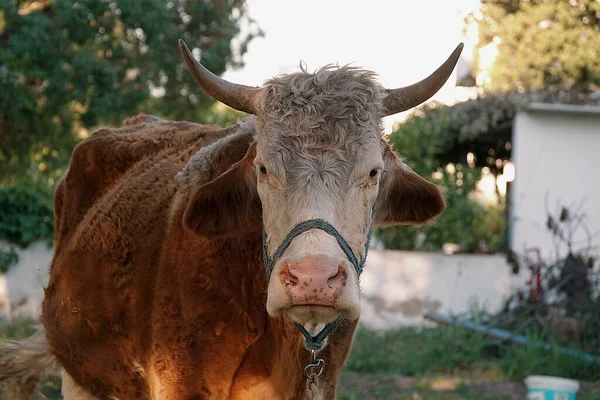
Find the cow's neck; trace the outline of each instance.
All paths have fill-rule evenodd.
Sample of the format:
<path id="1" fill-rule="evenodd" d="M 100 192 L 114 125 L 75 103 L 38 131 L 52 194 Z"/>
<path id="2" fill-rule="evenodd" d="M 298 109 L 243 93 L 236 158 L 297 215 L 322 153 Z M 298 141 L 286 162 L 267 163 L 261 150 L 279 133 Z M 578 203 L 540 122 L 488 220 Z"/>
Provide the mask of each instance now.
<path id="1" fill-rule="evenodd" d="M 310 357 L 310 353 L 304 348 L 302 336 L 292 322 L 283 317 L 273 318 L 269 317 L 266 310 L 266 296 L 268 283 L 262 257 L 262 239 L 260 231 L 241 238 L 223 240 L 218 243 L 219 250 L 214 256 L 225 257 L 235 251 L 239 257 L 237 265 L 229 264 L 223 265 L 222 276 L 230 286 L 233 292 L 240 296 L 238 303 L 248 317 L 248 321 L 255 331 L 254 339 L 249 344 L 246 355 L 236 374 L 236 380 L 233 384 L 232 390 L 255 377 L 257 369 L 265 369 L 270 381 L 277 393 L 290 393 L 292 398 L 297 394 L 304 391 L 305 383 L 303 368 Z M 245 249 L 242 254 L 239 249 Z"/>

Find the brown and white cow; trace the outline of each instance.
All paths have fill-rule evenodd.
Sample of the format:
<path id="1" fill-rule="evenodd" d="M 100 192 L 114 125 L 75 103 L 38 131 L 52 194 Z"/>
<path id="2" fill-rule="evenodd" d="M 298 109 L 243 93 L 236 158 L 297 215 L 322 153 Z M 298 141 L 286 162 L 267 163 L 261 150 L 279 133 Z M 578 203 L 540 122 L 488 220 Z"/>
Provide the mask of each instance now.
<path id="1" fill-rule="evenodd" d="M 195 60 L 183 42 L 179 43 L 186 62 L 201 87 L 215 99 L 253 115 L 229 128 L 165 121 L 148 115 L 127 120 L 120 129 L 102 129 L 81 143 L 73 152 L 70 167 L 55 194 L 55 254 L 43 305 L 43 331 L 26 340 L 1 347 L 0 377 L 30 377 L 36 370 L 55 359 L 62 367 L 64 399 L 263 399 L 334 398 L 338 376 L 351 346 L 360 311 L 359 275 L 364 262 L 371 224 L 421 224 L 438 216 L 445 207 L 439 189 L 409 169 L 382 138 L 381 117 L 414 107 L 432 96 L 448 78 L 462 49 L 462 43 L 436 72 L 417 84 L 391 91 L 383 88 L 369 71 L 348 67 L 325 67 L 313 73 L 303 71 L 273 78 L 258 89 L 234 84 L 213 75 Z M 303 369 L 312 360 L 311 348 L 326 365 L 317 380 L 322 364 L 307 378 Z"/>

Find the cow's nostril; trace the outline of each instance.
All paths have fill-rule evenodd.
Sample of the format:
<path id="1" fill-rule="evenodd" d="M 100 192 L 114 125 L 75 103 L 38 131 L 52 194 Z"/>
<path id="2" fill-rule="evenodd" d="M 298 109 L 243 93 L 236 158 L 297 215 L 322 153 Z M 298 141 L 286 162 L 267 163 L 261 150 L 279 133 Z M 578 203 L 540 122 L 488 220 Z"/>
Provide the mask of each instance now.
<path id="1" fill-rule="evenodd" d="M 281 268 L 280 277 L 281 281 L 287 286 L 294 286 L 298 284 L 299 282 L 298 278 L 290 271 L 289 265 L 289 261 L 285 260 L 284 263 L 283 267 Z"/>
<path id="2" fill-rule="evenodd" d="M 328 277 L 327 283 L 330 288 L 338 287 L 344 285 L 346 278 L 346 272 L 343 264 L 340 264 L 335 274 L 329 278 Z"/>

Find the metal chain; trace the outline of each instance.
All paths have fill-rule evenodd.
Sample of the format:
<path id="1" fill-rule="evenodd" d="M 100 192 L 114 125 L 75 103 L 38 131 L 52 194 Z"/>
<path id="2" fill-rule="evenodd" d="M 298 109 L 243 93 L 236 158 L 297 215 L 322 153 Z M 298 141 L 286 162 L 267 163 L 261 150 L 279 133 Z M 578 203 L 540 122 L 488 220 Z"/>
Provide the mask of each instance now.
<path id="1" fill-rule="evenodd" d="M 325 364 L 324 360 L 320 358 L 316 358 L 316 351 L 312 349 L 311 354 L 311 359 L 309 363 L 305 366 L 304 370 L 304 374 L 307 379 L 312 380 L 316 379 L 323 373 Z"/>
<path id="2" fill-rule="evenodd" d="M 309 362 L 304 369 L 304 374 L 306 378 L 306 394 L 305 396 L 307 400 L 322 400 L 323 396 L 322 392 L 319 387 L 319 378 L 324 371 L 325 361 L 322 359 L 316 357 L 316 351 L 312 349 L 311 354 L 311 358 Z"/>

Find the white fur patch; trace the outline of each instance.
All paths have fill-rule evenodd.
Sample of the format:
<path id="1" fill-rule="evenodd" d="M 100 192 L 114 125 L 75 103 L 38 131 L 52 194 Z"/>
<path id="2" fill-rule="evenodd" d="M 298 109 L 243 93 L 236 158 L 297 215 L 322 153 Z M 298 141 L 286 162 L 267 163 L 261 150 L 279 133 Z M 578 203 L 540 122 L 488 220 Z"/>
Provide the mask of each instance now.
<path id="1" fill-rule="evenodd" d="M 71 376 L 62 368 L 61 376 L 62 374 L 62 394 L 64 400 L 100 400 L 91 394 L 85 389 L 75 383 Z M 113 397 L 112 400 L 119 400 Z"/>
<path id="2" fill-rule="evenodd" d="M 314 323 L 305 323 L 304 327 L 312 336 L 316 336 L 319 333 L 325 328 L 325 324 L 324 323 L 320 323 L 315 325 Z"/>

